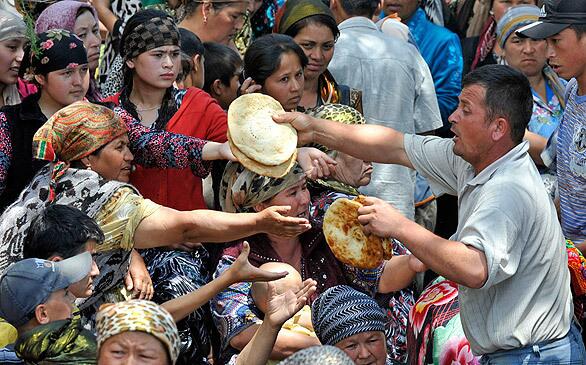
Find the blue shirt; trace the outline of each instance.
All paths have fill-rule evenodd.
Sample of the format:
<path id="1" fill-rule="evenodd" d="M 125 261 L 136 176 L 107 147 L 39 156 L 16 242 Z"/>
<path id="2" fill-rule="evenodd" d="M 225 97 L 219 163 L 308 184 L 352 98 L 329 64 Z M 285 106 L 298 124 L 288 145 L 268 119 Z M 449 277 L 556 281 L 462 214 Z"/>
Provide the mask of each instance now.
<path id="1" fill-rule="evenodd" d="M 448 120 L 449 115 L 455 110 L 458 104 L 458 97 L 461 91 L 461 84 L 463 69 L 463 61 L 461 45 L 458 36 L 454 33 L 443 27 L 438 26 L 427 19 L 424 11 L 420 7 L 406 23 L 410 30 L 422 56 L 428 65 L 432 75 L 441 115 L 444 126 L 449 125 Z"/>

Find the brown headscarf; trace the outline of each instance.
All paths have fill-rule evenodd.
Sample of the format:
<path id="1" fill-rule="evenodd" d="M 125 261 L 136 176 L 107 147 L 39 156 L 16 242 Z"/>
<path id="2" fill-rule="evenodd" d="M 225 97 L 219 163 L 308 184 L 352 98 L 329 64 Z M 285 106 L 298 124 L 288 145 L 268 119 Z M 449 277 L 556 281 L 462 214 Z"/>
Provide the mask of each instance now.
<path id="1" fill-rule="evenodd" d="M 275 20 L 274 32 L 284 34 L 289 30 L 289 28 L 297 22 L 308 17 L 316 15 L 325 15 L 334 18 L 332 13 L 328 6 L 327 6 L 320 0 L 288 0 L 281 8 L 276 15 Z"/>

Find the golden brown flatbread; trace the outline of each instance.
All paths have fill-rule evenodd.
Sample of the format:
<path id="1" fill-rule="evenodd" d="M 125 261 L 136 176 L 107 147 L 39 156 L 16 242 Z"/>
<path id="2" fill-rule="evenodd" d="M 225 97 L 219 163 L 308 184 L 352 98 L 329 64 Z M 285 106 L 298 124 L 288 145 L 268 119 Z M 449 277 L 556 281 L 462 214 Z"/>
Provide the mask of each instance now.
<path id="1" fill-rule="evenodd" d="M 240 152 L 248 158 L 263 165 L 274 166 L 280 166 L 288 162 L 296 151 L 297 145 L 297 132 L 290 124 L 279 124 L 273 121 L 272 116 L 277 113 L 284 111 L 280 103 L 268 95 L 254 93 L 240 96 L 231 103 L 228 112 L 228 128 L 231 138 L 231 145 L 237 147 Z"/>
<path id="2" fill-rule="evenodd" d="M 344 198 L 338 199 L 331 204 L 324 217 L 323 228 L 324 235 L 329 246 L 337 259 L 346 264 L 363 269 L 372 269 L 377 267 L 382 263 L 383 259 L 390 259 L 392 256 L 392 244 L 389 239 L 384 239 L 374 235 L 365 233 L 361 225 L 358 221 L 358 209 L 363 206 L 360 202 L 364 197 L 358 197 L 354 200 L 349 200 Z"/>

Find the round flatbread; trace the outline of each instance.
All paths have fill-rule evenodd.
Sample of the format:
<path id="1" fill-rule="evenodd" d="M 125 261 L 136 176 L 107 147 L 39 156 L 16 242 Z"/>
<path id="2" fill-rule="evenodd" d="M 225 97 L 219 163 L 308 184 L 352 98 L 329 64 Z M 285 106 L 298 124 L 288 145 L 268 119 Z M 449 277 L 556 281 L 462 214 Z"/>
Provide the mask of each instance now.
<path id="1" fill-rule="evenodd" d="M 327 243 L 337 259 L 346 264 L 363 269 L 372 269 L 377 267 L 382 263 L 383 259 L 389 259 L 392 255 L 392 245 L 389 240 L 370 234 L 366 234 L 358 220 L 358 209 L 363 206 L 359 201 L 342 198 L 334 201 L 325 213 L 323 224 L 323 230 Z"/>
<path id="2" fill-rule="evenodd" d="M 282 164 L 274 166 L 264 165 L 249 158 L 232 143 L 230 142 L 231 140 L 230 134 L 228 131 L 227 135 L 230 147 L 233 154 L 242 165 L 248 169 L 260 175 L 276 178 L 280 178 L 286 175 L 291 169 L 295 165 L 297 157 L 297 151 L 296 149 L 290 159 L 286 161 Z"/>
<path id="3" fill-rule="evenodd" d="M 231 138 L 231 143 L 239 149 L 246 157 L 263 165 L 275 166 L 285 164 L 297 150 L 297 132 L 290 124 L 279 124 L 273 121 L 272 116 L 277 113 L 284 111 L 280 103 L 268 95 L 254 93 L 240 96 L 231 103 L 228 112 L 228 128 Z"/>

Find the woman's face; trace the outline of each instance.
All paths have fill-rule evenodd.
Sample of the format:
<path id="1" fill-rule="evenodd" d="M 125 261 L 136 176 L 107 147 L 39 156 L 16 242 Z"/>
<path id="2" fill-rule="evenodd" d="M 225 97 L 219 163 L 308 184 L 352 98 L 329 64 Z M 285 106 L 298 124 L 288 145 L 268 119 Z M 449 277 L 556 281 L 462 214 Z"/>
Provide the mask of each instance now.
<path id="1" fill-rule="evenodd" d="M 129 140 L 127 134 L 125 134 L 106 144 L 97 155 L 89 155 L 84 163 L 90 168 L 107 180 L 113 180 L 123 182 L 129 182 L 132 167 L 133 155 L 129 148 Z"/>
<path id="2" fill-rule="evenodd" d="M 317 23 L 309 23 L 294 37 L 294 41 L 301 47 L 308 58 L 309 62 L 304 71 L 305 80 L 314 80 L 326 70 L 333 56 L 335 40 L 334 36 L 330 28 L 324 25 Z"/>
<path id="3" fill-rule="evenodd" d="M 24 46 L 26 43 L 26 38 L 13 38 L 0 41 L 0 85 L 12 85 L 17 83 L 19 70 L 24 54 Z"/>
<path id="4" fill-rule="evenodd" d="M 385 365 L 387 352 L 386 349 L 386 343 L 384 333 L 377 331 L 368 331 L 351 336 L 335 344 L 335 346 L 341 349 L 358 365 Z"/>
<path id="5" fill-rule="evenodd" d="M 78 64 L 70 64 L 67 68 L 51 72 L 46 75 L 35 75 L 37 81 L 41 86 L 43 94 L 48 96 L 56 103 L 63 107 L 71 104 L 77 101 L 83 100 L 89 87 L 89 68 L 88 64 L 76 65 Z"/>
<path id="6" fill-rule="evenodd" d="M 158 339 L 151 335 L 143 332 L 134 331 L 120 333 L 109 338 L 103 343 L 100 349 L 98 360 L 98 365 L 147 365 L 151 364 L 155 365 L 168 364 L 169 362 L 167 352 L 164 346 Z"/>
<path id="7" fill-rule="evenodd" d="M 94 72 L 97 69 L 98 65 L 100 50 L 101 38 L 99 30 L 99 25 L 91 12 L 88 10 L 82 12 L 76 19 L 73 31 L 83 42 L 87 52 L 88 61 L 90 72 Z"/>
<path id="8" fill-rule="evenodd" d="M 338 152 L 338 153 L 335 159 L 337 163 L 336 167 L 332 176 L 335 180 L 345 183 L 356 188 L 368 185 L 371 179 L 371 175 L 373 170 L 372 164 L 359 159 L 344 153 Z"/>
<path id="9" fill-rule="evenodd" d="M 287 111 L 295 110 L 300 102 L 302 96 L 304 85 L 304 77 L 303 70 L 298 55 L 292 52 L 286 52 L 281 55 L 280 63 L 276 70 L 266 79 L 262 89 L 263 92 L 277 100 L 283 107 Z"/>
<path id="10" fill-rule="evenodd" d="M 514 34 L 512 34 L 505 43 L 504 50 L 504 57 L 508 65 L 520 71 L 526 76 L 534 76 L 540 73 L 546 64 L 547 58 L 547 44 L 545 40 L 533 40 L 529 38 L 521 38 Z"/>
<path id="11" fill-rule="evenodd" d="M 309 219 L 309 207 L 310 197 L 305 178 L 302 179 L 302 180 L 290 187 L 280 192 L 267 201 L 261 204 L 260 210 L 272 206 L 289 206 L 291 207 L 290 211 L 285 215 L 288 216 Z"/>
<path id="12" fill-rule="evenodd" d="M 535 0 L 493 0 L 492 10 L 494 18 L 498 22 L 509 8 L 514 6 L 521 5 L 537 5 Z"/>
<path id="13" fill-rule="evenodd" d="M 134 70 L 134 79 L 139 79 L 141 83 L 157 89 L 167 89 L 173 85 L 181 68 L 180 48 L 177 46 L 161 46 L 140 54 L 131 60 L 127 60 L 127 66 Z"/>
<path id="14" fill-rule="evenodd" d="M 216 9 L 215 9 L 210 5 L 209 9 L 209 14 L 207 18 L 207 23 L 205 41 L 210 41 L 228 45 L 233 40 L 235 35 L 241 30 L 243 26 L 248 4 L 248 1 L 234 1 L 233 4 Z"/>

